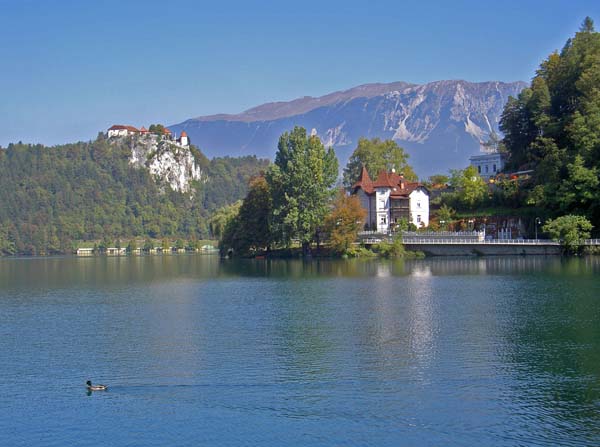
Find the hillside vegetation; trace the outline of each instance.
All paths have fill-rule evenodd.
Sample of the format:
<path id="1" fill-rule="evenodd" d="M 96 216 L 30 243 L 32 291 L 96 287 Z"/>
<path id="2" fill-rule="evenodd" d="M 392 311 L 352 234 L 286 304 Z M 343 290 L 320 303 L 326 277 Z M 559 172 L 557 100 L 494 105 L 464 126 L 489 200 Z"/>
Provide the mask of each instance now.
<path id="1" fill-rule="evenodd" d="M 501 128 L 505 135 L 503 143 L 510 156 L 511 169 L 532 170 L 533 181 L 515 195 L 516 203 L 521 206 L 535 206 L 546 210 L 553 215 L 578 215 L 587 217 L 596 229 L 600 227 L 600 33 L 596 32 L 591 18 L 586 18 L 580 30 L 568 41 L 560 52 L 555 52 L 542 62 L 529 87 L 523 90 L 519 96 L 509 100 L 502 116 Z"/>
<path id="2" fill-rule="evenodd" d="M 114 143 L 100 137 L 94 141 L 48 147 L 40 145 L 12 144 L 6 149 L 0 149 L 0 254 L 49 254 L 70 252 L 79 240 L 112 240 L 134 237 L 200 239 L 208 236 L 208 220 L 212 211 L 244 197 L 249 179 L 267 168 L 269 162 L 252 157 L 207 159 L 197 149 L 192 148 L 196 160 L 203 172 L 203 181 L 192 183 L 192 190 L 185 193 L 175 191 L 164 181 L 151 175 L 148 170 L 130 164 L 131 150 L 126 141 Z"/>

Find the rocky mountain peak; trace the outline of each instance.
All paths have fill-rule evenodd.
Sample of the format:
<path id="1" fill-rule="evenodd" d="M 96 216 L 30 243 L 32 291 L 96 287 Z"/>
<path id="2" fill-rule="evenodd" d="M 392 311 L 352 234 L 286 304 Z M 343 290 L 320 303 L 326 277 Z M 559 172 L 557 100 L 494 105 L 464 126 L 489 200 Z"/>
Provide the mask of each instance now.
<path id="1" fill-rule="evenodd" d="M 411 156 L 411 163 L 420 177 L 467 166 L 470 156 L 478 153 L 492 132 L 499 134 L 499 123 L 503 108 L 509 96 L 515 96 L 527 85 L 523 82 L 506 82 L 494 81 L 473 83 L 463 80 L 443 80 L 420 85 L 403 82 L 367 84 L 317 97 L 304 97 L 285 102 L 267 103 L 235 115 L 225 114 L 194 118 L 169 127 L 177 131 L 185 130 L 207 155 L 244 155 L 255 154 L 261 157 L 273 157 L 280 134 L 298 124 L 309 130 L 314 129 L 326 145 L 334 146 L 343 165 L 360 137 L 393 139 L 406 148 Z"/>

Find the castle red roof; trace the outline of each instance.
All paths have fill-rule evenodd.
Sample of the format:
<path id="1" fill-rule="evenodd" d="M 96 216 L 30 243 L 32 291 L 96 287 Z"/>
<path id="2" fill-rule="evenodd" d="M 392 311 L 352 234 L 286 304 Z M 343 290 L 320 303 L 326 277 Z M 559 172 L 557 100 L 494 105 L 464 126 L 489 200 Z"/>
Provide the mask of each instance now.
<path id="1" fill-rule="evenodd" d="M 182 131 L 180 137 L 187 137 L 187 133 L 184 131 Z"/>
<path id="2" fill-rule="evenodd" d="M 136 128 L 132 126 L 126 125 L 113 125 L 107 130 L 127 130 L 133 132 L 138 132 L 140 131 Z"/>

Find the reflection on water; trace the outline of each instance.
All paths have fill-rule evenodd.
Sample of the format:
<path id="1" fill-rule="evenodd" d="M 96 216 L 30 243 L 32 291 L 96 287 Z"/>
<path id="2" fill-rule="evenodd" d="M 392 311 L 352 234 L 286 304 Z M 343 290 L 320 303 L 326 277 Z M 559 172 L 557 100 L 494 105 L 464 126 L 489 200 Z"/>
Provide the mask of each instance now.
<path id="1" fill-rule="evenodd" d="M 184 255 L 109 257 L 68 257 L 0 259 L 0 284 L 17 286 L 37 284 L 45 286 L 68 287 L 79 283 L 104 285 L 108 282 L 115 283 L 127 283 L 179 278 L 250 277 L 263 277 L 292 279 L 316 277 L 415 276 L 419 275 L 512 274 L 534 274 L 538 273 L 584 275 L 593 275 L 600 272 L 600 257 L 589 257 L 578 259 L 566 259 L 558 257 L 529 256 L 525 257 L 487 257 L 477 258 L 443 257 L 424 260 L 396 261 L 350 260 L 346 261 L 324 260 L 303 261 L 299 260 L 222 260 L 215 256 Z"/>
<path id="2" fill-rule="evenodd" d="M 117 258 L 0 259 L 0 445 L 99 445 L 171 445 L 175 444 L 252 445 L 598 445 L 600 441 L 600 260 L 596 258 L 569 259 L 536 257 L 443 258 L 409 261 L 322 260 L 222 261 L 218 257 L 193 255 Z M 109 392 L 86 397 L 83 383 L 88 378 L 109 384 Z M 99 432 L 97 426 L 111 427 Z"/>

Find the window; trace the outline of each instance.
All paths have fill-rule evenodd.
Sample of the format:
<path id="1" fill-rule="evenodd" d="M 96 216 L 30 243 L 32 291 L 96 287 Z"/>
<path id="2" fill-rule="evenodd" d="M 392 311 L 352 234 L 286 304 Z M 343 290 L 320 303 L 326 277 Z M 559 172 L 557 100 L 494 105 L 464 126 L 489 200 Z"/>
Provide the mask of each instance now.
<path id="1" fill-rule="evenodd" d="M 421 208 L 421 202 L 419 201 L 418 200 L 416 204 L 418 208 Z"/>
<path id="2" fill-rule="evenodd" d="M 485 173 L 488 173 L 489 169 L 488 170 L 488 165 L 486 165 L 485 168 Z"/>
<path id="3" fill-rule="evenodd" d="M 494 173 L 497 172 L 497 168 L 495 163 L 493 166 L 493 171 Z"/>
<path id="4" fill-rule="evenodd" d="M 416 217 L 417 223 L 421 223 L 421 215 L 417 215 Z"/>
<path id="5" fill-rule="evenodd" d="M 387 217 L 383 216 L 381 218 L 381 224 L 384 224 L 385 226 L 386 222 L 386 218 Z"/>
<path id="6" fill-rule="evenodd" d="M 481 166 L 478 166 L 478 173 L 481 174 Z"/>

